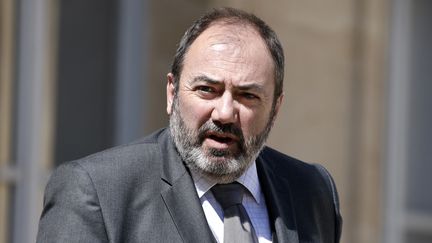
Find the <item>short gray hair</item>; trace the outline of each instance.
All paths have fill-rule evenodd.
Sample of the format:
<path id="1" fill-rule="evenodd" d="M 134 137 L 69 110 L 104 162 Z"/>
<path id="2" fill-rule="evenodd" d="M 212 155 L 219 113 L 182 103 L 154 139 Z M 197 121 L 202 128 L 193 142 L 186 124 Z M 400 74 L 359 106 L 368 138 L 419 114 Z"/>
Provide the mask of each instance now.
<path id="1" fill-rule="evenodd" d="M 179 80 L 182 70 L 185 56 L 189 48 L 198 36 L 208 28 L 212 23 L 216 22 L 223 21 L 229 24 L 235 24 L 240 23 L 249 25 L 256 29 L 264 41 L 272 57 L 274 64 L 274 76 L 275 80 L 274 101 L 282 94 L 283 90 L 284 68 L 284 55 L 282 46 L 275 32 L 261 19 L 254 15 L 241 10 L 227 7 L 223 8 L 214 9 L 197 19 L 187 30 L 180 41 L 171 68 L 171 72 L 174 77 L 174 84 L 176 92 L 179 84 Z"/>

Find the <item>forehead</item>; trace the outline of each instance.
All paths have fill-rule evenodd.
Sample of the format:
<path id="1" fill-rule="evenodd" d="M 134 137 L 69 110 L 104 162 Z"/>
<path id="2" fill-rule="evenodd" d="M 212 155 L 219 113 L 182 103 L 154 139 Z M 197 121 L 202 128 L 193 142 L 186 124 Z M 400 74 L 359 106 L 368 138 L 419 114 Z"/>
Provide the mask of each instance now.
<path id="1" fill-rule="evenodd" d="M 274 66 L 272 58 L 268 49 L 264 41 L 256 29 L 248 24 L 238 23 L 213 23 L 193 42 L 185 56 L 183 68 L 183 72 L 205 72 L 207 69 L 213 72 L 217 72 L 226 77 L 213 77 L 216 78 L 233 78 L 231 79 L 260 78 L 273 79 Z"/>

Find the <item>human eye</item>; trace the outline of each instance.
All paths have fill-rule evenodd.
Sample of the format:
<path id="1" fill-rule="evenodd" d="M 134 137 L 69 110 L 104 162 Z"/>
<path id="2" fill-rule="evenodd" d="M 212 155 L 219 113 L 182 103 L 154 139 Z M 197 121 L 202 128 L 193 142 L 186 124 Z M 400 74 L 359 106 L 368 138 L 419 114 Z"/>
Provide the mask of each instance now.
<path id="1" fill-rule="evenodd" d="M 242 91 L 244 92 L 240 92 L 235 96 L 237 96 L 237 100 L 244 105 L 249 107 L 253 107 L 258 105 L 261 104 L 262 100 L 260 95 L 256 93 L 248 91 Z"/>
<path id="2" fill-rule="evenodd" d="M 195 90 L 196 94 L 200 97 L 204 99 L 211 99 L 217 96 L 218 94 L 218 90 L 214 87 L 207 85 L 199 85 L 197 86 L 196 86 L 194 90 Z"/>
<path id="3" fill-rule="evenodd" d="M 241 93 L 241 96 L 246 99 L 249 100 L 259 100 L 259 96 L 256 95 L 252 93 L 248 92 L 245 92 Z"/>
<path id="4" fill-rule="evenodd" d="M 197 85 L 196 90 L 202 93 L 214 93 L 215 91 L 215 89 L 209 86 L 208 86 L 200 85 L 202 86 L 198 86 Z"/>

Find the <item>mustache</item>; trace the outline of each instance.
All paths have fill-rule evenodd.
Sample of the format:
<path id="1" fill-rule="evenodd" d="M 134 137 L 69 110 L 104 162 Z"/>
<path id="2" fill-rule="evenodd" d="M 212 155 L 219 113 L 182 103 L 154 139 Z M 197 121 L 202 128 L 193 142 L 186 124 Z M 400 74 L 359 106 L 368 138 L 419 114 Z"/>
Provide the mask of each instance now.
<path id="1" fill-rule="evenodd" d="M 227 124 L 223 124 L 214 122 L 210 120 L 209 120 L 201 126 L 198 130 L 198 137 L 201 144 L 204 141 L 206 132 L 210 132 L 225 133 L 230 134 L 236 136 L 239 140 L 240 144 L 244 142 L 244 136 L 242 130 L 237 126 L 231 123 Z"/>

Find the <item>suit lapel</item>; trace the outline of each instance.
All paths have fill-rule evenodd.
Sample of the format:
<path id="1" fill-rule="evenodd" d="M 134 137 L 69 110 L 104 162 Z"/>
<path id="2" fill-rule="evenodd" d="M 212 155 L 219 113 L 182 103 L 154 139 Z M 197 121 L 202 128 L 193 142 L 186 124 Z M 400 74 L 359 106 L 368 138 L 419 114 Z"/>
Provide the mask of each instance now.
<path id="1" fill-rule="evenodd" d="M 263 153 L 257 158 L 257 170 L 262 190 L 264 194 L 268 210 L 273 236 L 273 242 L 288 243 L 300 242 L 299 241 L 295 218 L 295 211 L 292 199 L 288 180 L 282 176 L 284 171 L 275 167 L 276 163 L 269 161 L 265 161 L 262 155 Z"/>
<path id="2" fill-rule="evenodd" d="M 161 193 L 167 208 L 169 211 L 172 218 L 175 223 L 180 234 L 184 242 L 213 242 L 212 234 L 209 228 L 199 201 L 195 192 L 191 190 L 193 185 L 190 177 L 186 172 L 182 177 L 175 181 L 171 188 Z"/>
<path id="3" fill-rule="evenodd" d="M 161 177 L 166 184 L 165 190 L 160 193 L 166 206 L 184 242 L 215 242 L 213 235 L 208 225 L 202 208 L 192 179 L 182 162 L 171 140 L 169 132 L 166 132 L 159 141 L 162 149 L 163 161 L 163 169 Z"/>
<path id="4" fill-rule="evenodd" d="M 198 197 L 196 191 L 193 181 L 189 173 L 186 169 L 174 146 L 168 130 L 166 130 L 159 138 L 159 143 L 161 147 L 162 161 L 162 167 L 161 178 L 164 182 L 165 188 L 161 193 L 164 202 L 184 242 L 216 242 L 207 222 Z M 283 176 L 284 170 L 276 167 L 277 163 L 266 161 L 263 151 L 257 159 L 257 170 L 262 190 L 264 194 L 268 210 L 273 236 L 273 242 L 286 243 L 295 243 L 299 241 L 295 218 L 295 209 L 293 203 L 288 180 Z"/>

